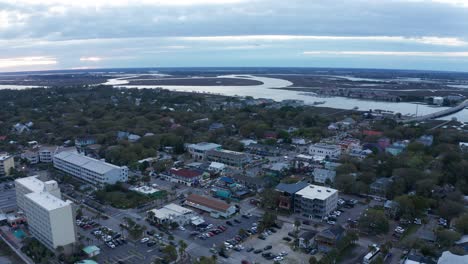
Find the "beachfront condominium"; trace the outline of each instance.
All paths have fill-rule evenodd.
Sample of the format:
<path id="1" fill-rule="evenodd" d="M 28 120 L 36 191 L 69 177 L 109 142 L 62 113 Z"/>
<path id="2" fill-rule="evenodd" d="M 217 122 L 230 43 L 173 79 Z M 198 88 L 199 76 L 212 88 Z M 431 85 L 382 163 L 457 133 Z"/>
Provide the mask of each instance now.
<path id="1" fill-rule="evenodd" d="M 42 182 L 37 176 L 32 176 L 15 180 L 17 203 L 19 208 L 23 211 L 28 223 L 29 230 L 33 237 L 34 237 L 49 249 L 54 251 L 59 247 L 63 247 L 68 253 L 76 241 L 76 234 L 74 222 L 74 212 L 72 202 L 68 200 L 65 201 L 60 198 L 60 190 L 56 181 L 51 181 Z"/>
<path id="2" fill-rule="evenodd" d="M 54 155 L 54 167 L 84 181 L 99 187 L 102 187 L 107 184 L 114 184 L 118 182 L 126 182 L 128 179 L 128 168 L 125 166 L 118 166 L 82 155 L 75 152 L 62 152 Z"/>
<path id="3" fill-rule="evenodd" d="M 7 176 L 9 176 L 11 171 L 15 166 L 14 160 L 13 156 L 11 156 L 5 153 L 0 153 L 0 177 Z"/>

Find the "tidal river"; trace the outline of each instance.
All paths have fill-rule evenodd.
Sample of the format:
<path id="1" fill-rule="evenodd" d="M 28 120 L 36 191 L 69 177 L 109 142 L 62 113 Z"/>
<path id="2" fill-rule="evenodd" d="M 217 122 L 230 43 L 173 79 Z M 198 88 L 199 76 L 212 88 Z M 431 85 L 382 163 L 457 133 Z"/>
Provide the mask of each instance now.
<path id="1" fill-rule="evenodd" d="M 314 96 L 304 95 L 297 91 L 278 89 L 274 88 L 285 88 L 293 84 L 286 80 L 275 78 L 252 76 L 254 75 L 224 75 L 217 78 L 238 78 L 255 80 L 264 83 L 260 85 L 244 86 L 191 86 L 169 85 L 130 85 L 126 79 L 134 76 L 111 79 L 105 84 L 118 87 L 139 88 L 154 88 L 158 87 L 170 90 L 178 91 L 211 93 L 232 96 L 250 96 L 256 98 L 267 98 L 279 101 L 287 99 L 297 99 L 302 100 L 307 104 L 312 104 L 318 101 L 325 102 L 319 106 L 341 109 L 352 109 L 356 107 L 360 110 L 379 109 L 391 111 L 403 114 L 415 115 L 417 110 L 418 116 L 446 109 L 448 107 L 438 107 L 412 103 L 402 102 L 397 103 L 391 102 L 374 101 L 340 97 L 323 98 Z M 448 120 L 454 117 L 463 122 L 468 122 L 468 109 L 464 110 L 455 114 L 441 118 L 444 120 Z"/>

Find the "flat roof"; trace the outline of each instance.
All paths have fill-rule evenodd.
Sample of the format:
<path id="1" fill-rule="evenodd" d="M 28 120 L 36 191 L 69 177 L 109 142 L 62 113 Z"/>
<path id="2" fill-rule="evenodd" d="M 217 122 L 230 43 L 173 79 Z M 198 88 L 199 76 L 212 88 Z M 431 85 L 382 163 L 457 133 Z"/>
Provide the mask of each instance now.
<path id="1" fill-rule="evenodd" d="M 323 143 L 318 143 L 311 145 L 314 147 L 329 149 L 340 149 L 342 148 L 338 145 L 334 145 Z"/>
<path id="2" fill-rule="evenodd" d="M 0 154 L 0 161 L 3 161 L 10 158 L 11 157 L 13 157 L 5 153 L 2 154 Z"/>
<path id="3" fill-rule="evenodd" d="M 322 186 L 314 185 L 309 185 L 295 193 L 297 194 L 295 195 L 300 195 L 303 197 L 310 199 L 315 199 L 324 200 L 331 196 L 332 195 L 338 192 L 336 189 L 334 189 Z"/>
<path id="4" fill-rule="evenodd" d="M 170 218 L 172 216 L 183 215 L 194 212 L 192 210 L 178 205 L 173 203 L 166 205 L 163 208 L 150 210 L 151 211 L 155 214 L 155 217 L 162 219 Z"/>
<path id="5" fill-rule="evenodd" d="M 300 182 L 290 184 L 282 183 L 278 184 L 275 189 L 278 191 L 285 192 L 290 193 L 288 194 L 293 194 L 304 188 L 308 186 L 308 183 L 299 181 Z"/>
<path id="6" fill-rule="evenodd" d="M 30 190 L 34 192 L 40 192 L 44 190 L 45 183 L 39 179 L 37 178 L 40 176 L 36 175 L 34 176 L 26 177 L 17 179 L 16 178 L 15 183 L 18 183 L 24 186 Z"/>
<path id="7" fill-rule="evenodd" d="M 189 147 L 200 150 L 205 151 L 221 147 L 221 145 L 214 143 L 204 142 L 200 142 L 202 143 L 190 144 Z"/>
<path id="8" fill-rule="evenodd" d="M 47 210 L 50 211 L 67 206 L 72 204 L 72 202 L 68 200 L 64 201 L 47 192 L 31 192 L 33 193 L 26 194 L 25 197 L 27 198 L 38 205 Z"/>
<path id="9" fill-rule="evenodd" d="M 122 167 L 99 160 L 95 159 L 82 155 L 72 152 L 60 152 L 53 157 L 55 157 L 86 169 L 100 174 L 104 174 L 114 169 L 121 169 Z"/>

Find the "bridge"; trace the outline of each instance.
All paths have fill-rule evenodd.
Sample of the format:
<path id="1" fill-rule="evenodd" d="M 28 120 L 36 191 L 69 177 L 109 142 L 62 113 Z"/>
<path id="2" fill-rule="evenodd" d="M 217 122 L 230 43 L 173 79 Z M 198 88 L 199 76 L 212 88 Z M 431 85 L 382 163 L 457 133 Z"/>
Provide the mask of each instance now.
<path id="1" fill-rule="evenodd" d="M 405 123 L 418 122 L 426 120 L 433 119 L 450 115 L 458 112 L 461 111 L 467 107 L 468 107 L 468 99 L 458 105 L 447 109 L 436 112 L 429 114 L 415 117 L 407 119 L 403 119 L 399 122 Z"/>

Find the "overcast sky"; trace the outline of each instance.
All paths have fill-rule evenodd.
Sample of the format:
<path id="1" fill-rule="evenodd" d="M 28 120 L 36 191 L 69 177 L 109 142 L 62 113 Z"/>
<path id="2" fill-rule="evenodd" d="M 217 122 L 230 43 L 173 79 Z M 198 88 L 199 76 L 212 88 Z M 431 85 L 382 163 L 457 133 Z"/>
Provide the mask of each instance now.
<path id="1" fill-rule="evenodd" d="M 117 67 L 233 66 L 322 67 L 349 67 L 445 70 L 468 71 L 468 0 L 250 0 L 69 0 L 0 0 L 0 71 Z"/>

